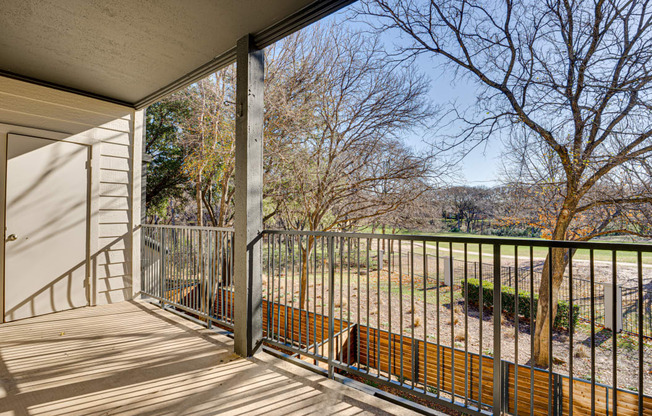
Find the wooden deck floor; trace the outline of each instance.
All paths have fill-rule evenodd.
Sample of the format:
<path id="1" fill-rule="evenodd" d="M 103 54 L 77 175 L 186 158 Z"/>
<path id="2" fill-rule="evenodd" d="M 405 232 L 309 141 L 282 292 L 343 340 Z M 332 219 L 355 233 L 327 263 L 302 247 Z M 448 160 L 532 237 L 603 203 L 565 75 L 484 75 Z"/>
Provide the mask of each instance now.
<path id="1" fill-rule="evenodd" d="M 0 415 L 222 415 L 389 414 L 412 415 L 410 411 L 262 353 L 249 361 L 233 355 L 231 339 L 143 302 L 124 302 L 119 304 L 74 310 L 6 324 L 0 325 Z"/>

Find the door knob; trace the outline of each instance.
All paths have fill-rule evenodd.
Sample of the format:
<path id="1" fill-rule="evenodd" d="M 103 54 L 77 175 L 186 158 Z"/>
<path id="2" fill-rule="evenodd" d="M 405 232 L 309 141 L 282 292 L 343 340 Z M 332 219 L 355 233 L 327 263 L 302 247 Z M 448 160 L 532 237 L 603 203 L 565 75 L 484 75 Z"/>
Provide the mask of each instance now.
<path id="1" fill-rule="evenodd" d="M 14 234 L 11 234 L 7 237 L 7 241 L 15 241 L 19 238 Z"/>

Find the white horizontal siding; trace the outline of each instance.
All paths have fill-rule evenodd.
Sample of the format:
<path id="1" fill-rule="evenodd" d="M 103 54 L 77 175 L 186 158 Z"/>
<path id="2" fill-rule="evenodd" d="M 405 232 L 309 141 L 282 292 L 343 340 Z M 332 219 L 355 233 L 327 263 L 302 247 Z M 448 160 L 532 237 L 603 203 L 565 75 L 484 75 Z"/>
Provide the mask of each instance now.
<path id="1" fill-rule="evenodd" d="M 56 104 L 61 107 L 65 107 L 73 109 L 83 109 L 89 112 L 106 115 L 108 119 L 116 119 L 120 118 L 129 119 L 133 113 L 130 109 L 124 107 L 119 105 L 57 90 L 47 88 L 33 84 L 27 83 L 4 77 L 0 77 L 0 91 L 5 94 L 17 97 L 23 97 L 32 99 L 38 102 Z M 31 112 L 38 113 L 33 108 Z"/>
<path id="2" fill-rule="evenodd" d="M 127 262 L 127 259 L 124 250 L 106 250 L 102 252 L 97 258 L 97 262 L 99 265 L 112 264 L 119 264 Z"/>
<path id="3" fill-rule="evenodd" d="M 107 156 L 105 155 L 100 158 L 100 169 L 107 169 L 125 171 L 130 172 L 131 168 L 129 159 Z"/>
<path id="4" fill-rule="evenodd" d="M 93 158 L 98 159 L 94 166 L 99 169 L 93 171 L 94 185 L 92 198 L 94 202 L 94 228 L 91 233 L 97 241 L 91 242 L 91 247 L 97 248 L 91 253 L 95 298 L 98 304 L 130 299 L 132 291 L 131 261 L 132 249 L 132 209 L 130 201 L 134 181 L 132 167 L 134 116 L 134 110 L 126 107 L 11 79 L 0 77 L 0 123 L 35 128 L 63 134 L 73 140 L 84 137 L 82 142 L 93 146 Z"/>
<path id="5" fill-rule="evenodd" d="M 115 183 L 130 184 L 130 180 L 129 173 L 131 172 L 126 171 L 110 170 L 104 169 L 100 169 L 100 178 L 101 182 L 106 183 Z"/>
<path id="6" fill-rule="evenodd" d="M 94 136 L 96 140 L 100 141 L 104 143 L 120 144 L 129 146 L 132 144 L 131 139 L 129 134 L 124 134 L 124 132 L 118 132 L 110 130 L 104 129 L 96 129 Z"/>
<path id="7" fill-rule="evenodd" d="M 101 156 L 110 156 L 119 157 L 127 159 L 130 157 L 131 153 L 130 146 L 122 144 L 112 143 L 102 143 L 100 148 Z"/>
<path id="8" fill-rule="evenodd" d="M 97 285 L 98 303 L 118 302 L 125 299 L 131 291 L 131 232 L 132 225 L 130 221 L 131 206 L 130 201 L 130 192 L 132 181 L 132 164 L 130 159 L 132 152 L 131 133 L 117 133 L 115 123 L 107 129 L 103 128 L 96 130 L 95 138 L 103 141 L 100 145 L 99 230 L 100 241 L 118 239 L 106 250 L 100 253 L 97 259 L 98 275 Z"/>
<path id="9" fill-rule="evenodd" d="M 113 277 L 98 280 L 97 291 L 100 293 L 104 292 L 108 292 L 125 289 L 130 289 L 132 284 L 132 280 L 131 276 L 119 276 Z"/>
<path id="10" fill-rule="evenodd" d="M 101 237 L 98 238 L 99 242 L 99 251 L 106 250 L 124 250 L 127 246 L 124 238 Z"/>
<path id="11" fill-rule="evenodd" d="M 108 278 L 126 276 L 130 276 L 130 265 L 126 262 L 117 264 L 112 264 L 96 265 L 97 277 L 99 280 Z"/>
<path id="12" fill-rule="evenodd" d="M 99 223 L 99 235 L 102 237 L 125 237 L 129 231 L 129 224 L 103 224 Z"/>
<path id="13" fill-rule="evenodd" d="M 89 130 L 88 126 L 85 125 L 72 123 L 41 116 L 12 111 L 8 109 L 0 108 L 0 123 L 12 125 L 28 126 L 32 128 L 50 131 L 74 134 L 80 133 Z"/>
<path id="14" fill-rule="evenodd" d="M 129 211 L 129 201 L 128 197 L 101 196 L 100 197 L 100 202 L 99 206 L 100 210 L 122 210 Z"/>
<path id="15" fill-rule="evenodd" d="M 121 302 L 132 299 L 132 291 L 131 287 L 126 289 L 104 291 L 98 292 L 97 297 L 98 301 L 96 302 L 99 304 L 108 304 Z"/>
<path id="16" fill-rule="evenodd" d="M 99 220 L 100 224 L 113 224 L 117 223 L 128 224 L 129 222 L 129 212 L 124 210 L 100 210 L 99 215 Z"/>
<path id="17" fill-rule="evenodd" d="M 129 133 L 131 121 L 129 118 L 124 118 L 112 119 L 106 115 L 69 106 L 62 106 L 56 103 L 46 102 L 36 99 L 27 98 L 10 94 L 4 93 L 0 91 L 0 108 L 9 110 L 16 113 L 34 115 L 34 108 L 37 107 L 40 114 L 46 115 L 47 118 L 73 124 L 86 126 L 88 128 L 93 128 L 99 126 L 104 129 Z"/>
<path id="18" fill-rule="evenodd" d="M 108 183 L 100 182 L 100 197 L 129 197 L 130 191 L 130 187 L 126 184 L 112 183 Z"/>

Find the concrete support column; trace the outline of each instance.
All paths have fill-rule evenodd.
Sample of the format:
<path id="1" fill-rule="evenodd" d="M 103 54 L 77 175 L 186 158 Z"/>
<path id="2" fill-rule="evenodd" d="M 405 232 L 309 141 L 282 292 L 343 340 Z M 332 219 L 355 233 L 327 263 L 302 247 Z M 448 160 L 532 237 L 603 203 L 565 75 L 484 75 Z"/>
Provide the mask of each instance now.
<path id="1" fill-rule="evenodd" d="M 262 215 L 263 183 L 263 87 L 264 68 L 263 51 L 254 49 L 252 37 L 248 34 L 237 42 L 236 132 L 235 189 L 234 200 L 235 204 L 234 273 L 235 293 L 234 348 L 236 354 L 245 357 L 253 355 L 262 341 L 262 245 L 261 234 L 263 230 Z"/>

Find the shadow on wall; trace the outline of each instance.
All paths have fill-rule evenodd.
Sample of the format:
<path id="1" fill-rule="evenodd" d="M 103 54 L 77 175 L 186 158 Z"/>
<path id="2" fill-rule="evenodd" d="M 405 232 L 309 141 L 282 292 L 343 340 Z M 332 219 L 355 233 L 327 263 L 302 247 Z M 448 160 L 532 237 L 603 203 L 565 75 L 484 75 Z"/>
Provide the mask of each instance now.
<path id="1" fill-rule="evenodd" d="M 90 257 L 92 288 L 92 293 L 89 293 L 89 286 L 86 282 L 87 290 L 87 305 L 80 305 L 76 305 L 71 294 L 73 287 L 73 275 L 81 270 L 85 275 L 86 261 L 80 262 L 53 280 L 47 285 L 41 288 L 13 307 L 5 311 L 5 321 L 13 321 L 17 312 L 27 307 L 33 317 L 38 312 L 37 303 L 47 300 L 52 310 L 57 311 L 95 304 L 108 304 L 125 300 L 132 299 L 132 278 L 128 269 L 128 261 L 121 263 L 122 271 L 121 275 L 122 283 L 120 288 L 112 288 L 110 278 L 112 274 L 109 253 L 115 247 L 125 247 L 129 239 L 129 234 L 124 234 L 103 247 Z M 55 304 L 55 287 L 62 284 L 67 286 L 67 305 Z M 120 298 L 112 299 L 111 291 L 120 293 Z M 104 290 L 98 290 L 100 280 L 104 281 Z M 98 264 L 103 257 L 103 264 Z M 102 270 L 102 277 L 98 277 Z M 104 299 L 97 298 L 104 295 Z"/>

